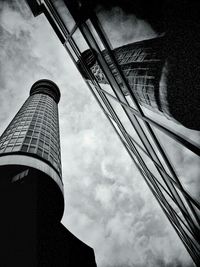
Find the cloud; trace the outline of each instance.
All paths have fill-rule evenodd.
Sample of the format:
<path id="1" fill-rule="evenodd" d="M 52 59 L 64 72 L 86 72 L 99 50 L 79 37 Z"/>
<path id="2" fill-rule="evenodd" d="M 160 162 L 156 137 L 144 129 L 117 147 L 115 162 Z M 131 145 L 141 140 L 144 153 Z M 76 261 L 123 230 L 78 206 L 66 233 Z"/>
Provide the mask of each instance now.
<path id="1" fill-rule="evenodd" d="M 98 18 L 100 21 L 107 36 L 113 47 L 114 48 L 118 47 L 125 44 L 155 37 L 157 36 L 157 34 L 152 28 L 149 23 L 133 14 L 128 14 L 123 11 L 120 7 L 116 6 L 111 9 L 107 10 L 100 6 L 99 6 L 97 14 L 98 14 Z"/>

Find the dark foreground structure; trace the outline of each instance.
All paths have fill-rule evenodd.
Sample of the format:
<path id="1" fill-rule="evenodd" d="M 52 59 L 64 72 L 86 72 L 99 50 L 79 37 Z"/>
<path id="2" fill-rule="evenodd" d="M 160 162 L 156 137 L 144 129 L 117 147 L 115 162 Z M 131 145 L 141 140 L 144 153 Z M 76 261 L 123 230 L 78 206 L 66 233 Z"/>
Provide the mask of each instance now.
<path id="1" fill-rule="evenodd" d="M 200 213 L 199 190 L 193 190 L 190 182 L 199 174 L 193 172 L 181 173 L 185 168 L 185 160 L 199 167 L 200 147 L 195 134 L 200 128 L 200 96 L 199 92 L 200 78 L 200 4 L 196 1 L 152 0 L 146 1 L 140 0 L 48 0 L 38 1 L 26 0 L 35 16 L 43 13 L 53 28 L 59 39 L 82 75 L 88 87 L 115 131 L 154 196 L 187 250 L 196 265 L 200 266 Z M 140 39 L 135 38 L 140 30 L 141 20 L 145 21 L 154 30 L 154 34 Z M 180 153 L 183 157 L 178 163 L 173 155 Z M 187 176 L 185 181 L 183 176 Z"/>
<path id="2" fill-rule="evenodd" d="M 58 109 L 57 105 L 60 99 L 60 91 L 56 84 L 49 80 L 38 80 L 31 88 L 30 95 L 9 125 L 0 138 L 0 208 L 1 212 L 0 231 L 0 247 L 1 253 L 0 262 L 0 266 L 29 266 L 33 267 L 42 266 L 96 266 L 93 248 L 89 247 L 77 238 L 64 227 L 60 222 L 63 214 L 64 208 L 63 185 L 62 180 L 60 150 L 59 130 Z"/>

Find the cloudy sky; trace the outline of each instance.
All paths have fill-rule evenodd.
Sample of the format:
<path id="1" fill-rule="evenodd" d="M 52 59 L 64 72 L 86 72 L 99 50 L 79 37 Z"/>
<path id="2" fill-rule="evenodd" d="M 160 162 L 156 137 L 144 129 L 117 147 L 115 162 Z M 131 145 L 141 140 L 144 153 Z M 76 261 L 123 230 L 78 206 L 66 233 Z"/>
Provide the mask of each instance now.
<path id="1" fill-rule="evenodd" d="M 97 263 L 99 267 L 120 267 L 193 266 L 188 254 L 169 223 L 134 165 L 85 84 L 72 62 L 43 15 L 34 18 L 23 0 L 19 1 L 0 1 L 0 32 L 1 36 L 0 43 L 1 48 L 0 53 L 0 135 L 28 96 L 30 87 L 36 80 L 44 78 L 50 79 L 58 85 L 62 95 L 59 105 L 63 176 L 65 188 L 65 211 L 62 223 L 79 238 L 95 249 Z M 172 160 L 179 170 L 186 187 L 190 188 L 195 197 L 199 194 L 197 190 L 198 166 L 196 158 L 190 157 L 190 153 L 177 146 L 171 153 Z M 139 27 L 142 33 L 147 27 L 144 22 Z M 149 29 L 149 38 L 154 36 L 153 30 Z M 171 149 L 175 143 L 171 142 L 167 148 Z M 139 40 L 139 30 L 134 40 Z M 114 30 L 112 38 L 116 39 Z M 187 167 L 192 164 L 192 170 Z M 117 45 L 121 45 L 120 38 Z M 124 27 L 123 22 L 120 27 Z"/>

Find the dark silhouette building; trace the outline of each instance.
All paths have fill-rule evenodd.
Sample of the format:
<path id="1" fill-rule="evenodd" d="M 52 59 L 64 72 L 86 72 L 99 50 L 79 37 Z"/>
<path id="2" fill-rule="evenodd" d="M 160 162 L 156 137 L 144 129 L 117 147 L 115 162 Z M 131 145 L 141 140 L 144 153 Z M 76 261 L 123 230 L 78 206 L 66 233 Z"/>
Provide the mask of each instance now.
<path id="1" fill-rule="evenodd" d="M 0 266 L 79 266 L 79 263 L 87 265 L 84 266 L 96 266 L 93 250 L 70 233 L 60 222 L 64 209 L 64 205 L 63 188 L 61 166 L 59 130 L 58 109 L 58 103 L 60 99 L 60 91 L 56 84 L 49 80 L 42 79 L 36 82 L 31 88 L 29 97 L 25 102 L 4 132 L 0 138 L 0 195 L 1 223 L 0 228 L 1 238 L 0 242 L 1 246 Z"/>

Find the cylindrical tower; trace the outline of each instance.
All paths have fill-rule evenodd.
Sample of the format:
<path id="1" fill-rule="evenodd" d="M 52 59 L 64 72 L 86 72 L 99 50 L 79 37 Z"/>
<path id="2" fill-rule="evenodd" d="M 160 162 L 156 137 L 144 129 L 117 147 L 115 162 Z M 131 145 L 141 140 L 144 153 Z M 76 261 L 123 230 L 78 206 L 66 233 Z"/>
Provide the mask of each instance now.
<path id="1" fill-rule="evenodd" d="M 32 197 L 30 205 L 33 205 L 37 215 L 35 220 L 39 221 L 43 220 L 58 221 L 62 218 L 64 207 L 63 190 L 61 166 L 58 109 L 58 103 L 60 99 L 60 93 L 59 89 L 55 83 L 49 80 L 43 79 L 34 83 L 30 91 L 30 95 L 13 119 L 0 138 L 0 166 L 1 180 L 0 178 L 1 189 L 8 190 L 17 186 L 16 195 L 19 190 L 23 190 L 26 195 L 29 190 Z M 28 198 L 25 201 L 28 209 Z M 21 191 L 21 196 L 24 194 Z"/>
<path id="2" fill-rule="evenodd" d="M 34 83 L 30 91 L 30 95 L 9 125 L 0 138 L 0 209 L 1 213 L 0 228 L 0 249 L 1 253 L 0 262 L 0 266 L 42 267 L 55 266 L 79 266 L 81 262 L 85 262 L 84 266 L 96 266 L 93 250 L 80 241 L 67 230 L 60 222 L 63 214 L 64 208 L 63 185 L 62 180 L 60 150 L 58 111 L 58 103 L 60 99 L 60 91 L 56 84 L 49 80 L 42 79 Z"/>

